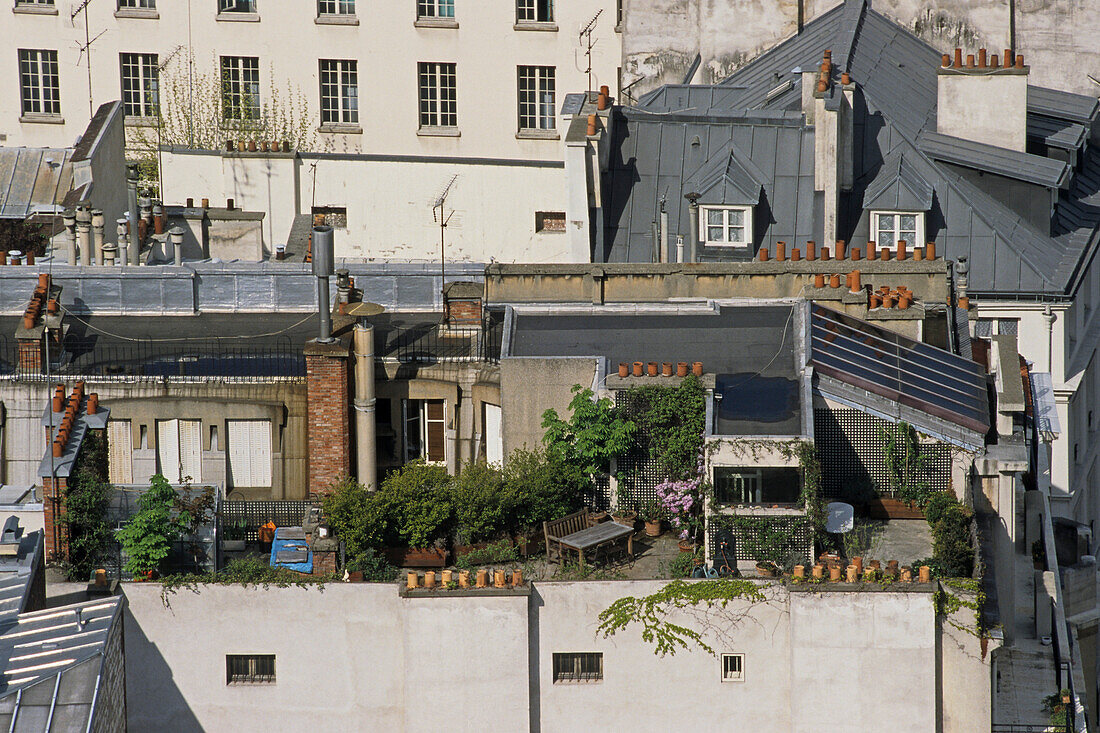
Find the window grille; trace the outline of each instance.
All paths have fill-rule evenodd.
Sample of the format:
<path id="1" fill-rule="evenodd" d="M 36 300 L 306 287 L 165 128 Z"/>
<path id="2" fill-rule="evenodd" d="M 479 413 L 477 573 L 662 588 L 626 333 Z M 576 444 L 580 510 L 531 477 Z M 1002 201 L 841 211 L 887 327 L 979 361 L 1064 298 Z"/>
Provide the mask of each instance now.
<path id="1" fill-rule="evenodd" d="M 518 66 L 519 130 L 552 130 L 556 128 L 555 98 L 555 66 Z"/>
<path id="2" fill-rule="evenodd" d="M 348 124 L 359 123 L 358 106 L 357 61 L 353 60 L 322 60 L 320 64 L 321 124 L 341 123 Z"/>
<path id="3" fill-rule="evenodd" d="M 156 0 L 119 0 L 118 7 L 121 8 L 148 9 L 156 9 Z"/>
<path id="4" fill-rule="evenodd" d="M 566 216 L 565 212 L 536 212 L 535 228 L 537 232 L 566 232 Z"/>
<path id="5" fill-rule="evenodd" d="M 739 682 L 744 681 L 744 654 L 722 654 L 721 663 L 722 663 L 721 678 L 721 682 Z"/>
<path id="6" fill-rule="evenodd" d="M 603 680 L 603 654 L 598 652 L 553 653 L 553 683 L 572 682 L 595 682 Z"/>
<path id="7" fill-rule="evenodd" d="M 221 63 L 223 120 L 254 121 L 260 119 L 259 67 L 259 59 L 255 57 L 238 57 L 222 56 Z"/>
<path id="8" fill-rule="evenodd" d="M 347 211 L 346 207 L 312 207 L 312 215 L 316 227 L 318 223 L 332 227 L 335 229 L 347 229 Z"/>
<path id="9" fill-rule="evenodd" d="M 993 321 L 990 319 L 978 319 L 975 325 L 975 330 L 974 335 L 978 338 L 990 338 L 993 332 Z"/>
<path id="10" fill-rule="evenodd" d="M 999 335 L 1018 335 L 1018 319 L 998 319 L 997 322 Z"/>
<path id="11" fill-rule="evenodd" d="M 226 684 L 272 684 L 276 682 L 275 663 L 275 654 L 228 654 L 226 658 Z"/>
<path id="12" fill-rule="evenodd" d="M 122 96 L 125 116 L 135 117 L 156 117 L 159 100 L 158 77 L 158 54 L 145 54 L 121 53 L 120 57 Z"/>
<path id="13" fill-rule="evenodd" d="M 420 62 L 418 66 L 420 117 L 420 127 L 457 127 L 456 94 L 456 63 Z"/>
<path id="14" fill-rule="evenodd" d="M 23 114 L 60 114 L 59 75 L 57 51 L 40 49 L 19 49 L 22 110 Z"/>

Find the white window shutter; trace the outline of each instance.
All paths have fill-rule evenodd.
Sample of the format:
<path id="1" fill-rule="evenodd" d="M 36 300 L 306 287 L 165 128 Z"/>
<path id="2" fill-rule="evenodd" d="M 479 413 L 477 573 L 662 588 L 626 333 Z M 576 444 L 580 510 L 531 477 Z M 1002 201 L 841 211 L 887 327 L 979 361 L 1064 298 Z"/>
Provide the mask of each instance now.
<path id="1" fill-rule="evenodd" d="M 485 420 L 484 429 L 487 461 L 498 465 L 503 463 L 503 448 L 501 426 L 501 406 L 485 403 Z"/>
<path id="2" fill-rule="evenodd" d="M 229 469 L 228 484 L 233 487 L 244 487 L 251 486 L 251 463 L 249 455 L 250 447 L 250 437 L 248 427 L 248 421 L 230 420 L 228 424 L 228 449 Z"/>
<path id="3" fill-rule="evenodd" d="M 271 487 L 271 423 L 267 421 L 249 421 L 249 444 L 252 482 L 250 485 L 254 487 Z"/>
<path id="4" fill-rule="evenodd" d="M 197 482 L 201 481 L 202 447 L 201 421 L 195 420 L 179 420 L 181 478 L 190 477 L 192 481 Z"/>
<path id="5" fill-rule="evenodd" d="M 160 473 L 171 483 L 180 483 L 180 457 L 179 420 L 172 419 L 157 422 L 157 451 Z"/>
<path id="6" fill-rule="evenodd" d="M 271 487 L 271 422 L 263 420 L 230 420 L 228 427 L 229 482 L 232 487 Z"/>
<path id="7" fill-rule="evenodd" d="M 133 483 L 131 422 L 127 420 L 110 420 L 108 424 L 109 477 L 112 484 L 126 484 Z"/>

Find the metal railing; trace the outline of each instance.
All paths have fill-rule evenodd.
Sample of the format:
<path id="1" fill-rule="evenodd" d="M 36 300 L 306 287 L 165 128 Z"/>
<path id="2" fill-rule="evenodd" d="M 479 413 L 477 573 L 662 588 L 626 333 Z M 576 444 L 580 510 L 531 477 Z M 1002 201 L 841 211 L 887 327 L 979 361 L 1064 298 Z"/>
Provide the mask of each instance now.
<path id="1" fill-rule="evenodd" d="M 485 329 L 477 327 L 458 328 L 434 324 L 421 327 L 395 328 L 385 333 L 380 356 L 395 359 L 400 363 L 431 364 L 443 362 L 498 362 L 500 357 L 499 339 Z"/>

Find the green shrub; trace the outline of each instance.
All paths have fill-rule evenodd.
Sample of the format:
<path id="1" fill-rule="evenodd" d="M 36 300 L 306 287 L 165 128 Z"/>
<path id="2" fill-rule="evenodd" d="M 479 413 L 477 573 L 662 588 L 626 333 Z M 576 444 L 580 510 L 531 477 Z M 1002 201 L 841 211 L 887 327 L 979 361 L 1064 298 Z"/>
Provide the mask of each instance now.
<path id="1" fill-rule="evenodd" d="M 471 544 L 493 539 L 507 529 L 509 507 L 501 500 L 504 496 L 504 479 L 501 469 L 482 461 L 464 465 L 461 473 L 453 479 L 453 488 L 451 494 L 454 510 L 456 540 L 457 544 Z"/>
<path id="2" fill-rule="evenodd" d="M 66 513 L 63 520 L 69 535 L 68 547 L 69 551 L 66 573 L 69 580 L 77 582 L 88 581 L 110 543 L 112 535 L 106 519 L 110 486 L 89 472 L 81 472 L 74 483 L 70 484 L 66 492 Z"/>
<path id="3" fill-rule="evenodd" d="M 469 569 L 477 566 L 517 562 L 519 558 L 516 549 L 508 539 L 489 544 L 486 548 L 476 549 L 458 558 L 455 563 L 456 567 L 464 569 Z"/>
<path id="4" fill-rule="evenodd" d="M 323 497 L 322 506 L 325 517 L 336 534 L 345 544 L 346 553 L 350 556 L 358 555 L 370 549 L 382 547 L 390 530 L 391 518 L 387 515 L 381 502 L 351 477 L 343 477 L 333 488 L 332 492 Z"/>
<path id="5" fill-rule="evenodd" d="M 949 491 L 943 491 L 932 494 L 924 508 L 925 517 L 930 525 L 934 525 L 953 507 L 959 504 L 953 493 Z"/>
<path id="6" fill-rule="evenodd" d="M 516 450 L 509 456 L 504 469 L 504 489 L 502 500 L 504 515 L 510 530 L 517 531 L 540 527 L 542 522 L 557 519 L 580 509 L 584 504 L 584 496 L 591 486 L 590 479 L 581 467 L 562 460 L 550 452 L 537 449 L 533 451 Z"/>
<path id="7" fill-rule="evenodd" d="M 160 571 L 169 554 L 171 545 L 191 523 L 192 517 L 177 510 L 178 496 L 163 475 L 157 474 L 152 477 L 150 488 L 138 498 L 139 510 L 124 527 L 115 532 L 128 558 L 124 567 L 127 572 L 137 575 Z"/>
<path id="8" fill-rule="evenodd" d="M 690 577 L 695 567 L 694 559 L 701 555 L 690 552 L 680 552 L 669 562 L 667 567 L 669 576 L 673 578 L 683 578 Z"/>
<path id="9" fill-rule="evenodd" d="M 591 475 L 608 470 L 611 459 L 623 454 L 630 446 L 637 428 L 634 422 L 624 417 L 609 398 L 595 399 L 593 391 L 575 384 L 572 389 L 574 396 L 569 405 L 571 416 L 568 422 L 562 420 L 554 409 L 548 409 L 543 414 L 542 426 L 546 431 L 543 438 L 549 454 L 555 458 L 581 468 L 584 473 Z"/>
<path id="10" fill-rule="evenodd" d="M 453 523 L 453 508 L 451 494 L 451 477 L 443 467 L 418 461 L 406 465 L 398 471 L 390 474 L 382 483 L 376 498 L 389 526 L 386 535 L 387 540 L 395 544 L 404 544 L 410 547 L 426 547 L 446 537 Z"/>
<path id="11" fill-rule="evenodd" d="M 930 523 L 933 542 L 933 568 L 939 577 L 969 577 L 973 574 L 974 556 L 970 530 L 972 518 L 970 511 L 956 499 L 952 492 L 943 492 L 936 495 L 934 502 L 930 501 L 926 511 L 926 517 Z"/>
<path id="12" fill-rule="evenodd" d="M 362 572 L 364 580 L 370 582 L 393 582 L 398 576 L 398 569 L 389 563 L 383 555 L 373 549 L 369 548 L 352 557 L 347 561 L 346 568 L 349 572 Z"/>

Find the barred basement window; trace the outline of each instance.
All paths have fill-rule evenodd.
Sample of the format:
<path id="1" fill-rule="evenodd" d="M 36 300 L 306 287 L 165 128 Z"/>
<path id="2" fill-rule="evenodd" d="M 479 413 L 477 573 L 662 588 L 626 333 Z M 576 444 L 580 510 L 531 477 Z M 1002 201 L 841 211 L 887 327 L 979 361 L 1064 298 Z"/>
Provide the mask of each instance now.
<path id="1" fill-rule="evenodd" d="M 603 653 L 553 653 L 553 683 L 572 682 L 597 682 L 603 680 Z"/>
<path id="2" fill-rule="evenodd" d="M 312 213 L 314 226 L 318 226 L 320 222 L 335 229 L 347 229 L 347 211 L 346 207 L 312 207 Z"/>
<path id="3" fill-rule="evenodd" d="M 721 682 L 744 682 L 744 654 L 722 654 L 721 661 L 722 666 L 721 671 Z"/>
<path id="4" fill-rule="evenodd" d="M 227 654 L 226 659 L 226 684 L 273 684 L 276 680 L 274 654 L 247 654 L 243 655 Z"/>
<path id="5" fill-rule="evenodd" d="M 536 212 L 535 217 L 535 228 L 536 232 L 562 232 L 566 231 L 566 217 L 565 212 Z"/>

